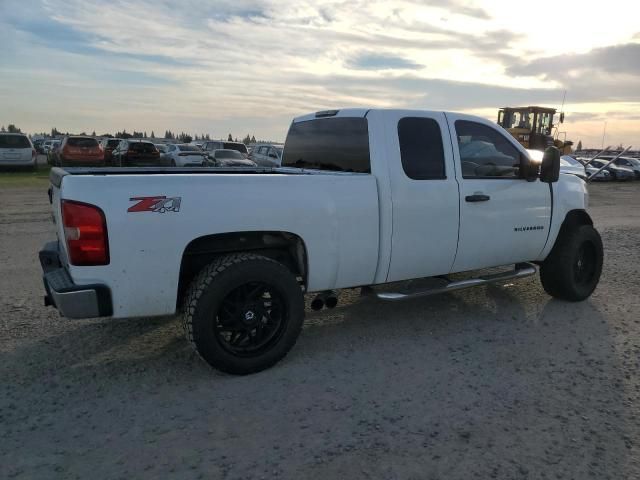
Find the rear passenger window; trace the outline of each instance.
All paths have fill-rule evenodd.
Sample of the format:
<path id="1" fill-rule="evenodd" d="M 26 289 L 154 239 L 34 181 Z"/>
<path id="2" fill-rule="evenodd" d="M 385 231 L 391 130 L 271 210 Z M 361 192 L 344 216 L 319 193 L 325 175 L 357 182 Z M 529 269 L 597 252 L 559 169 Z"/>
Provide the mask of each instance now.
<path id="1" fill-rule="evenodd" d="M 405 173 L 409 178 L 418 180 L 435 179 L 445 179 L 444 154 L 441 131 L 439 125 L 433 118 L 407 117 L 401 119 L 398 123 L 398 134 L 402 165 Z"/>
<path id="2" fill-rule="evenodd" d="M 519 178 L 520 153 L 506 137 L 494 129 L 485 125 L 476 122 L 459 120 L 455 122 L 455 126 L 460 155 L 461 166 L 463 178 Z"/>
<path id="3" fill-rule="evenodd" d="M 31 148 L 31 145 L 28 139 L 25 135 L 0 135 L 0 148 L 11 148 L 15 149 L 24 148 Z"/>
<path id="4" fill-rule="evenodd" d="M 366 118 L 352 117 L 337 117 L 332 118 L 323 118 L 293 123 L 290 128 L 287 137 L 281 166 L 311 169 L 365 173 L 370 173 L 370 164 L 368 126 Z"/>

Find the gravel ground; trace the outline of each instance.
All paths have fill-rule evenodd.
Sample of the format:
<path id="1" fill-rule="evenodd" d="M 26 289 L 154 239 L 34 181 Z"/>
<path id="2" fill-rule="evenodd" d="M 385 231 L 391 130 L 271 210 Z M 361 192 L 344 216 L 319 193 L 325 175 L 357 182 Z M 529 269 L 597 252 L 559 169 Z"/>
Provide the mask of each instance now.
<path id="1" fill-rule="evenodd" d="M 286 359 L 271 370 L 245 377 L 226 376 L 210 369 L 191 352 L 176 318 L 71 321 L 42 306 L 42 288 L 37 253 L 43 242 L 54 237 L 46 194 L 42 189 L 12 188 L 0 190 L 0 449 L 0 478 L 74 478 L 115 479 L 200 478 L 245 479 L 269 478 L 316 479 L 351 478 L 416 479 L 621 479 L 640 478 L 639 382 L 640 326 L 639 283 L 640 183 L 592 185 L 591 210 L 607 248 L 602 283 L 590 300 L 575 305 L 548 298 L 535 276 L 514 284 L 484 287 L 392 305 L 346 292 L 338 309 L 309 313 L 301 339 Z"/>

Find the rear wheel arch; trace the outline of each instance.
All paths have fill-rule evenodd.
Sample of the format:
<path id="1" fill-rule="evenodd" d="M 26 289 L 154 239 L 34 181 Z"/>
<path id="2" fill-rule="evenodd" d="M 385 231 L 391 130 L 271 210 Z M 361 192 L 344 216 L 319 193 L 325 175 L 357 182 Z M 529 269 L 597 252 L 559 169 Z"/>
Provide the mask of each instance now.
<path id="1" fill-rule="evenodd" d="M 228 232 L 202 236 L 194 239 L 188 243 L 182 254 L 180 265 L 177 298 L 177 307 L 179 308 L 185 293 L 191 283 L 202 269 L 217 257 L 237 253 L 254 253 L 275 260 L 289 269 L 296 277 L 300 277 L 303 285 L 308 285 L 308 258 L 306 245 L 301 237 L 291 232 L 277 231 L 242 231 L 240 232 Z"/>

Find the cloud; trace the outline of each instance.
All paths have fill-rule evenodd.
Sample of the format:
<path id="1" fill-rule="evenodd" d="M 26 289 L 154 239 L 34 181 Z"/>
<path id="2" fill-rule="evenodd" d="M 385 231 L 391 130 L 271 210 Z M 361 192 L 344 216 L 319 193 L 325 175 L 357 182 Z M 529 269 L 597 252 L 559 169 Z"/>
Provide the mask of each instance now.
<path id="1" fill-rule="evenodd" d="M 512 64 L 507 69 L 508 73 L 515 76 L 537 76 L 547 80 L 558 82 L 566 89 L 572 101 L 577 102 L 640 102 L 640 43 L 628 43 L 619 45 L 608 46 L 594 49 L 585 53 L 561 55 L 536 59 L 530 62 Z"/>
<path id="2" fill-rule="evenodd" d="M 540 58 L 524 64 L 511 66 L 508 71 L 515 75 L 542 75 L 546 78 L 554 78 L 558 76 L 570 77 L 578 73 L 605 72 L 612 75 L 623 74 L 640 75 L 640 43 L 628 43 L 628 44 L 608 46 L 594 49 L 586 53 L 578 54 L 569 54 Z"/>
<path id="3" fill-rule="evenodd" d="M 430 7 L 437 7 L 445 10 L 453 14 L 457 14 L 484 20 L 490 19 L 491 17 L 487 11 L 467 1 L 449 0 L 430 0 L 426 5 Z M 415 0 L 414 5 L 424 6 L 426 2 L 416 1 Z"/>
<path id="4" fill-rule="evenodd" d="M 634 102 L 639 96 L 637 66 L 624 63 L 636 54 L 634 46 L 599 53 L 597 49 L 581 55 L 541 55 L 541 47 L 535 50 L 536 32 L 518 29 L 502 17 L 503 9 L 485 10 L 482 3 L 462 0 L 221 0 L 183 0 L 178 4 L 169 0 L 42 0 L 38 1 L 0 0 L 0 41 L 3 45 L 3 60 L 0 64 L 0 115 L 12 116 L 3 121 L 15 123 L 21 114 L 26 121 L 50 127 L 51 119 L 68 122 L 67 129 L 177 129 L 250 131 L 281 139 L 289 118 L 302 112 L 342 106 L 360 106 L 495 111 L 502 105 L 528 103 L 559 105 L 563 88 L 568 88 L 568 102 Z M 610 71 L 598 70 L 604 64 Z"/>
<path id="5" fill-rule="evenodd" d="M 349 68 L 368 70 L 395 70 L 418 69 L 422 68 L 422 65 L 404 58 L 390 55 L 368 53 L 360 54 L 346 62 Z"/>

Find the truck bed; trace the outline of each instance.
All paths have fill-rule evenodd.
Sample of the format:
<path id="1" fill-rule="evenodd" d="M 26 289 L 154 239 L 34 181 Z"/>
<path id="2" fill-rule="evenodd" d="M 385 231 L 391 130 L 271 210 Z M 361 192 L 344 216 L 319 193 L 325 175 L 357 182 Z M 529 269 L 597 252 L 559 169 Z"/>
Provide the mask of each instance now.
<path id="1" fill-rule="evenodd" d="M 303 239 L 309 273 L 307 291 L 317 291 L 373 283 L 378 266 L 379 220 L 376 178 L 369 174 L 304 170 L 292 168 L 152 168 L 52 168 L 50 193 L 57 222 L 58 238 L 64 238 L 60 200 L 70 200 L 97 206 L 104 212 L 108 231 L 110 264 L 101 266 L 73 266 L 66 262 L 65 242 L 60 242 L 62 263 L 77 284 L 99 284 L 108 286 L 113 296 L 113 316 L 117 318 L 171 314 L 175 311 L 182 257 L 190 243 L 208 236 L 242 232 L 282 232 Z M 165 212 L 156 212 L 133 208 L 141 199 L 159 197 L 177 200 L 178 209 Z"/>
<path id="2" fill-rule="evenodd" d="M 131 175 L 213 175 L 236 174 L 268 174 L 291 175 L 363 175 L 358 173 L 313 170 L 308 170 L 296 168 L 278 167 L 53 167 L 50 172 L 50 180 L 53 185 L 60 186 L 63 177 L 67 175 L 87 175 L 98 176 Z"/>

